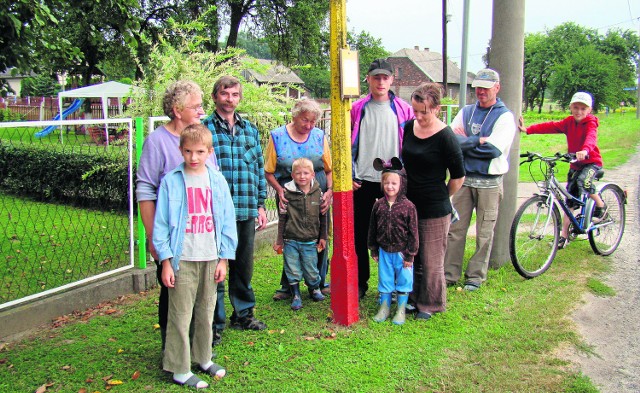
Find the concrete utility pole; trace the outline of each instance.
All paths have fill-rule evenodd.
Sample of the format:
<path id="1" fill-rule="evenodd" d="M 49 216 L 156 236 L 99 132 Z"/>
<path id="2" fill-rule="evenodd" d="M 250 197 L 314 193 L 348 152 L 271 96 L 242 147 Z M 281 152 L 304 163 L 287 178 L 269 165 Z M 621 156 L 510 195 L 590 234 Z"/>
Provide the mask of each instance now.
<path id="1" fill-rule="evenodd" d="M 501 89 L 498 95 L 517 119 L 521 115 L 522 101 L 523 70 L 524 52 L 524 24 L 525 0 L 493 0 L 493 15 L 490 62 L 489 67 L 499 72 Z M 516 209 L 520 136 L 517 130 L 509 155 L 510 170 L 503 179 L 504 193 L 503 199 L 500 205 L 498 220 L 495 230 L 494 242 L 490 258 L 490 267 L 497 268 L 509 261 L 509 248 L 508 243 L 511 224 Z"/>
<path id="2" fill-rule="evenodd" d="M 461 69 L 460 80 L 459 103 L 459 107 L 460 111 L 466 104 L 467 100 L 467 70 L 468 48 L 468 38 L 469 20 L 469 16 L 470 0 L 464 0 L 463 7 L 463 26 L 462 49 Z"/>
<path id="3" fill-rule="evenodd" d="M 334 196 L 333 212 L 334 222 L 334 240 L 333 255 L 331 261 L 331 304 L 334 321 L 339 324 L 348 326 L 358 321 L 358 281 L 357 258 L 354 247 L 353 208 L 352 172 L 350 114 L 351 103 L 349 99 L 343 98 L 341 90 L 341 72 L 339 50 L 347 48 L 346 9 L 345 0 L 330 0 L 330 54 L 331 76 L 331 128 Z"/>

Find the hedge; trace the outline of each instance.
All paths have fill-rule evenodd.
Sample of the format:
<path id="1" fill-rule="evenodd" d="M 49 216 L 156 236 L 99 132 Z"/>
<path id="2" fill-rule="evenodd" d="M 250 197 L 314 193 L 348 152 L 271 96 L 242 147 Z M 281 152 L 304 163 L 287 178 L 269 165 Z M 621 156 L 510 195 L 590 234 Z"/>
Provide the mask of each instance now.
<path id="1" fill-rule="evenodd" d="M 6 143 L 0 143 L 0 190 L 8 194 L 30 197 L 34 200 L 58 203 L 109 211 L 128 211 L 128 162 L 126 156 L 103 155 L 74 151 L 59 151 L 35 145 L 10 145 Z"/>

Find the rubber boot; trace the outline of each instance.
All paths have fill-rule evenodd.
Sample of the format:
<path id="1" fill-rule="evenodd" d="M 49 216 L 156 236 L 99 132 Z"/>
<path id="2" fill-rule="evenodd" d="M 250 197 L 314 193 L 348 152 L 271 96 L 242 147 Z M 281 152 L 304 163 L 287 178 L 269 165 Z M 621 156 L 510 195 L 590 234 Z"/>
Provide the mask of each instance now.
<path id="1" fill-rule="evenodd" d="M 300 309 L 302 306 L 301 296 L 299 287 L 299 283 L 297 283 L 290 286 L 292 294 L 292 298 L 291 309 L 295 311 Z"/>
<path id="2" fill-rule="evenodd" d="M 391 293 L 380 293 L 380 307 L 378 312 L 373 318 L 374 321 L 379 322 L 384 322 L 390 315 Z"/>
<path id="3" fill-rule="evenodd" d="M 392 322 L 397 325 L 401 325 L 405 323 L 405 311 L 408 299 L 408 294 L 398 294 L 398 301 L 397 310 Z"/>

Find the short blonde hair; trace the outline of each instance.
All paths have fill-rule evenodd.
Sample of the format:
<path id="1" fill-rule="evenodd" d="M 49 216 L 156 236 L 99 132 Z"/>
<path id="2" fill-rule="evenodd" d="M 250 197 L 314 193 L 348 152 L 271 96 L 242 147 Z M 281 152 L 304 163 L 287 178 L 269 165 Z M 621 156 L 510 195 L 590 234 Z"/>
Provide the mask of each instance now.
<path id="1" fill-rule="evenodd" d="M 314 171 L 314 167 L 312 161 L 307 158 L 302 157 L 295 160 L 292 165 L 292 173 L 296 171 L 296 169 L 301 168 L 305 168 L 310 169 L 313 173 Z"/>
<path id="2" fill-rule="evenodd" d="M 292 117 L 294 118 L 298 116 L 303 113 L 309 113 L 315 116 L 316 121 L 320 119 L 322 115 L 322 111 L 320 105 L 316 101 L 309 99 L 301 99 L 295 103 L 292 109 Z"/>
<path id="3" fill-rule="evenodd" d="M 203 92 L 199 85 L 193 81 L 185 80 L 180 80 L 169 85 L 165 91 L 162 104 L 164 114 L 173 120 L 175 117 L 173 110 L 174 106 L 181 110 L 184 109 L 186 100 L 188 95 L 195 95 L 202 99 Z"/>
<path id="4" fill-rule="evenodd" d="M 187 126 L 181 133 L 180 138 L 180 147 L 187 143 L 200 143 L 204 144 L 208 148 L 212 148 L 212 136 L 211 132 L 207 127 L 200 123 Z"/>

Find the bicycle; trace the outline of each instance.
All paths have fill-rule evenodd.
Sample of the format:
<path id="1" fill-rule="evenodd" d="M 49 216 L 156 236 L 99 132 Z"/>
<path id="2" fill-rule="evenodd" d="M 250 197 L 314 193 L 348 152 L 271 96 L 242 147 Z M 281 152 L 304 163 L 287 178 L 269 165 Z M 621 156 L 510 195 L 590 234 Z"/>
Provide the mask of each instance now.
<path id="1" fill-rule="evenodd" d="M 536 153 L 527 152 L 519 155 L 525 158 L 519 165 L 529 163 L 529 172 L 539 188 L 539 193 L 535 193 L 520 206 L 515 215 L 511 227 L 509 241 L 510 256 L 513 266 L 520 275 L 528 279 L 541 275 L 550 267 L 556 255 L 562 222 L 559 207 L 570 219 L 569 240 L 574 240 L 579 235 L 587 234 L 591 247 L 596 254 L 604 256 L 611 255 L 620 244 L 625 226 L 625 215 L 626 193 L 615 183 L 600 183 L 596 188 L 608 208 L 602 220 L 592 220 L 595 203 L 585 191 L 579 198 L 572 196 L 555 178 L 557 161 L 570 162 L 575 159 L 575 155 L 557 153 L 553 156 L 546 157 Z M 539 169 L 543 175 L 543 180 L 536 180 L 533 170 L 535 161 L 540 163 Z M 604 171 L 600 169 L 595 177 L 595 182 L 603 177 Z M 579 209 L 577 215 L 569 206 L 568 201 Z"/>

